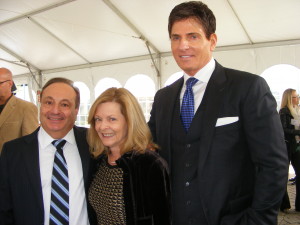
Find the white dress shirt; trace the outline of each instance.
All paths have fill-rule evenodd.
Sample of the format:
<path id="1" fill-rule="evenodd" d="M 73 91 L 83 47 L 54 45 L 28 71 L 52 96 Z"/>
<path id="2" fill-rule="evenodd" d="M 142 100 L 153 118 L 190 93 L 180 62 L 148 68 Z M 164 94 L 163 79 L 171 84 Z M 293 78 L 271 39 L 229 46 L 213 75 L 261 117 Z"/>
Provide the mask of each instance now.
<path id="1" fill-rule="evenodd" d="M 209 80 L 215 68 L 215 61 L 213 57 L 212 57 L 208 64 L 207 64 L 201 69 L 192 77 L 194 77 L 198 79 L 198 82 L 192 87 L 194 95 L 194 115 L 200 105 L 202 100 Z M 184 84 L 181 91 L 180 96 L 180 109 L 181 107 L 183 98 L 185 90 L 186 90 L 186 83 L 187 79 L 191 77 L 185 73 L 184 74 Z"/>
<path id="2" fill-rule="evenodd" d="M 85 193 L 83 176 L 81 159 L 78 150 L 75 138 L 73 129 L 63 138 L 67 141 L 63 149 L 64 156 L 66 160 L 68 166 L 69 186 L 69 225 L 89 225 L 87 209 L 86 197 Z M 38 133 L 39 149 L 39 160 L 41 180 L 43 197 L 44 207 L 44 217 L 45 215 L 44 225 L 49 225 L 50 204 L 51 198 L 51 182 L 53 165 L 56 148 L 52 144 L 53 138 L 47 134 L 45 130 L 41 126 Z"/>

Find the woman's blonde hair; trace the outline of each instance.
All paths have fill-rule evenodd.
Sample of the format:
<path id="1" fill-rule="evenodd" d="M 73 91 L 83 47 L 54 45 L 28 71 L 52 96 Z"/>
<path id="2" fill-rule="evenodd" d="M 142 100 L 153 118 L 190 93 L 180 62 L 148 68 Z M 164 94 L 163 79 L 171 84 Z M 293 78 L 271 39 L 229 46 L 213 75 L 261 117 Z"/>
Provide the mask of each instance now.
<path id="1" fill-rule="evenodd" d="M 297 116 L 297 114 L 294 108 L 292 101 L 292 96 L 293 92 L 297 92 L 296 91 L 295 89 L 288 88 L 290 89 L 286 89 L 283 94 L 281 104 L 281 109 L 287 107 L 291 113 L 294 118 L 298 117 Z"/>
<path id="2" fill-rule="evenodd" d="M 91 153 L 96 157 L 104 152 L 109 153 L 109 149 L 105 146 L 104 146 L 95 129 L 95 122 L 94 117 L 97 109 L 100 104 L 108 102 L 115 102 L 121 105 L 121 113 L 125 118 L 127 125 L 128 129 L 127 133 L 127 137 L 125 141 L 121 146 L 121 155 L 129 151 L 134 150 L 144 152 L 145 149 L 150 146 L 155 146 L 152 142 L 152 136 L 149 128 L 146 122 L 141 108 L 137 100 L 127 89 L 123 88 L 110 88 L 105 91 L 96 99 L 91 108 L 89 112 L 88 121 L 90 125 L 87 138 L 90 148 Z"/>

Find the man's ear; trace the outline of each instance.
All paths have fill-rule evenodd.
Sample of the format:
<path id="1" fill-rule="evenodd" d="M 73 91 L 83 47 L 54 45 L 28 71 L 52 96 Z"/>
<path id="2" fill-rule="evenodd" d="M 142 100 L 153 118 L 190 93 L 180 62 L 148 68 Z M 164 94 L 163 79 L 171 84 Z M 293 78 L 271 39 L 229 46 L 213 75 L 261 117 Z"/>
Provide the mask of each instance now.
<path id="1" fill-rule="evenodd" d="M 215 48 L 217 44 L 217 36 L 214 32 L 212 35 L 211 33 L 210 39 L 211 45 L 210 50 L 213 51 L 214 51 Z"/>
<path id="2" fill-rule="evenodd" d="M 17 90 L 15 83 L 12 81 L 11 92 L 13 92 Z"/>
<path id="3" fill-rule="evenodd" d="M 79 111 L 79 107 L 75 109 L 76 115 L 77 116 Z"/>

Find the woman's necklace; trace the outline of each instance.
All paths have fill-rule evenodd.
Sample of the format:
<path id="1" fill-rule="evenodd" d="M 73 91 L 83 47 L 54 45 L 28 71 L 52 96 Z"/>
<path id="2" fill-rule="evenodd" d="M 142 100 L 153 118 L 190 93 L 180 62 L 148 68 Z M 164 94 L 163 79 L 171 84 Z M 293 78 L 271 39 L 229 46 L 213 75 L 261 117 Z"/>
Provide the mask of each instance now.
<path id="1" fill-rule="evenodd" d="M 116 160 L 116 158 L 111 156 L 109 153 L 108 158 L 109 159 L 107 159 L 109 164 L 112 165 L 117 165 Z"/>
<path id="2" fill-rule="evenodd" d="M 109 164 L 114 165 L 118 164 L 115 162 L 117 161 L 109 161 Z"/>

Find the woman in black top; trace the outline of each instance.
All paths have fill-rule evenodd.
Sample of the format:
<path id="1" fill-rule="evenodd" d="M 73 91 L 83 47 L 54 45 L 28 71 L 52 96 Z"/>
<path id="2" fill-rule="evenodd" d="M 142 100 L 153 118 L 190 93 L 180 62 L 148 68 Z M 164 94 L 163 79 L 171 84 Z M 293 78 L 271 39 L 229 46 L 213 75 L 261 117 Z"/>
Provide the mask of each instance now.
<path id="1" fill-rule="evenodd" d="M 281 104 L 281 108 L 279 113 L 283 128 L 289 157 L 289 159 L 295 171 L 296 175 L 296 192 L 295 207 L 296 211 L 300 211 L 300 146 L 298 149 L 300 138 L 299 139 L 300 133 L 299 125 L 300 121 L 300 110 L 298 105 L 299 103 L 299 97 L 295 89 L 288 89 L 284 91 Z M 287 192 L 283 199 L 280 210 L 284 211 L 290 208 L 290 204 Z"/>
<path id="2" fill-rule="evenodd" d="M 94 177 L 89 189 L 88 199 L 90 204 L 94 210 L 97 217 L 97 223 L 103 225 L 137 225 L 141 224 L 146 225 L 171 225 L 170 202 L 170 184 L 167 163 L 153 150 L 156 146 L 152 141 L 152 137 L 141 108 L 135 97 L 127 90 L 123 88 L 110 88 L 101 94 L 95 101 L 90 110 L 88 120 L 90 127 L 88 134 L 88 140 L 91 150 L 97 161 Z"/>

